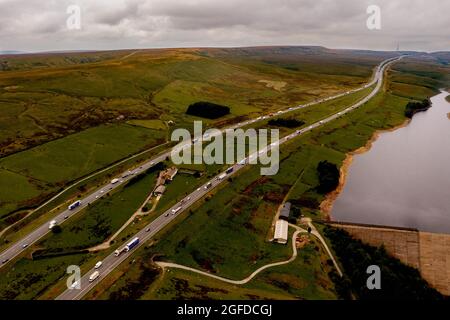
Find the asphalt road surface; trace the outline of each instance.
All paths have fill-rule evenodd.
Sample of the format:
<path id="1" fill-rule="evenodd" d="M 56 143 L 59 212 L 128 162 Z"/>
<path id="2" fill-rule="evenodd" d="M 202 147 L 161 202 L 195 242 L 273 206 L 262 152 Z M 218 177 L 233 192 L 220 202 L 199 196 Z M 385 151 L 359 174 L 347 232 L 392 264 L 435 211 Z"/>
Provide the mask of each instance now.
<path id="1" fill-rule="evenodd" d="M 217 186 L 246 166 L 251 159 L 258 156 L 259 151 L 250 155 L 243 161 L 230 167 L 226 170 L 209 181 L 184 198 L 161 215 L 132 237 L 130 239 L 138 237 L 140 241 L 134 248 L 127 252 L 123 251 L 117 257 L 113 252 L 102 261 L 102 266 L 97 270 L 93 268 L 84 275 L 80 280 L 80 289 L 68 289 L 55 299 L 60 300 L 76 300 L 80 299 L 113 270 L 125 260 L 139 247 L 155 235 L 179 215 Z M 377 82 L 377 85 L 371 93 L 355 104 L 341 111 L 300 130 L 280 139 L 279 145 L 323 125 L 354 110 L 370 100 L 373 96 L 377 94 L 382 85 L 384 71 L 387 66 L 403 57 L 396 57 L 385 61 L 377 67 L 374 77 L 371 83 L 367 84 L 363 88 L 371 85 Z M 156 163 L 165 159 L 167 154 L 154 159 L 152 165 L 150 162 L 141 167 L 140 172 L 144 171 Z M 83 205 L 101 195 L 99 190 L 82 200 Z M 260 117 L 250 121 L 239 123 L 231 128 L 235 128 L 255 122 L 268 117 Z M 96 271 L 99 271 L 99 275 L 93 282 L 89 281 L 89 276 Z M 311 103 L 306 105 L 290 108 L 283 113 L 306 107 L 315 103 Z M 48 232 L 48 226 L 46 225 L 35 231 Z M 320 100 L 317 103 L 336 98 L 337 96 L 333 97 Z M 353 90 L 339 95 L 340 96 L 352 93 L 357 90 Z M 117 187 L 119 183 L 115 185 L 108 185 L 107 187 L 112 188 Z M 264 151 L 268 150 L 274 145 L 269 145 Z M 20 244 L 25 243 L 21 241 L 17 246 L 21 249 Z M 122 249 L 127 244 L 125 243 L 119 248 Z M 219 179 L 223 174 L 225 174 L 225 178 Z M 82 207 L 71 213 L 74 214 Z M 57 217 L 63 217 L 64 213 Z M 126 181 L 127 177 L 121 180 Z"/>

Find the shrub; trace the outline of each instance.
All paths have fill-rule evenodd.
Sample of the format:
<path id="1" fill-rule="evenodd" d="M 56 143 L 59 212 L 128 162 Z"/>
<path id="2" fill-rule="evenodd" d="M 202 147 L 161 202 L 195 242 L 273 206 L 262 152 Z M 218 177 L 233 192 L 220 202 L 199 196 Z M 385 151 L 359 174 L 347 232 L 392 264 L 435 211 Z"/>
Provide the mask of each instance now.
<path id="1" fill-rule="evenodd" d="M 58 234 L 62 232 L 62 230 L 61 226 L 57 225 L 56 225 L 51 229 L 52 233 L 57 234 Z"/>
<path id="2" fill-rule="evenodd" d="M 291 119 L 278 118 L 276 119 L 272 119 L 268 121 L 268 124 L 271 126 L 283 127 L 290 128 L 295 128 L 303 125 L 306 123 L 303 121 L 299 120 L 291 118 Z"/>

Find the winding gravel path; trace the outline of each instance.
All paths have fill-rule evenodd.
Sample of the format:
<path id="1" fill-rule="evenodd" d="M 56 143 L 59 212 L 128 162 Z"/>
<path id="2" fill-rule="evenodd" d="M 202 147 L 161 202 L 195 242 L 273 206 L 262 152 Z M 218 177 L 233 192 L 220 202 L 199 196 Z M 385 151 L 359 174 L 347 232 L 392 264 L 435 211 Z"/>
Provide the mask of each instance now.
<path id="1" fill-rule="evenodd" d="M 296 229 L 292 237 L 292 247 L 293 253 L 291 257 L 287 260 L 268 264 L 263 266 L 259 268 L 247 277 L 241 280 L 234 280 L 218 276 L 210 273 L 186 266 L 174 263 L 158 261 L 155 261 L 155 264 L 162 268 L 172 268 L 181 269 L 193 272 L 219 280 L 225 282 L 236 285 L 242 285 L 247 283 L 253 279 L 257 275 L 266 269 L 290 263 L 296 259 L 297 255 L 296 241 L 297 237 L 300 233 L 307 233 L 307 231 L 293 224 L 289 224 L 289 226 Z M 324 247 L 328 254 L 331 258 L 340 276 L 342 276 L 342 273 L 336 261 L 323 238 L 309 220 L 308 225 L 312 231 L 311 233 L 319 239 Z"/>

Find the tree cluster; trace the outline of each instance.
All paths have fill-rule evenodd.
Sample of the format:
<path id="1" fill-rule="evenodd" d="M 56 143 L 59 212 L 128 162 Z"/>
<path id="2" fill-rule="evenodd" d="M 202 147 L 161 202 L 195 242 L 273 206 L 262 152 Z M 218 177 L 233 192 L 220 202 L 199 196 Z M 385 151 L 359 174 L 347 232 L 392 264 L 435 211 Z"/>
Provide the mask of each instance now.
<path id="1" fill-rule="evenodd" d="M 336 189 L 339 184 L 340 172 L 336 165 L 325 160 L 320 162 L 319 163 L 317 169 L 319 180 L 319 185 L 317 189 L 319 193 L 325 194 L 330 192 Z"/>
<path id="2" fill-rule="evenodd" d="M 268 124 L 271 126 L 282 127 L 290 128 L 294 128 L 299 127 L 305 124 L 305 122 L 304 121 L 291 118 L 290 119 L 282 118 L 278 118 L 276 119 L 272 119 L 268 121 Z"/>
<path id="3" fill-rule="evenodd" d="M 412 118 L 414 115 L 415 114 L 419 112 L 428 110 L 431 106 L 431 103 L 429 99 L 424 99 L 423 101 L 419 102 L 408 102 L 408 103 L 405 108 L 405 116 L 409 118 Z"/>
<path id="4" fill-rule="evenodd" d="M 197 102 L 190 105 L 189 106 L 186 112 L 186 114 L 199 117 L 210 119 L 216 119 L 226 115 L 230 113 L 230 107 L 224 106 L 209 102 Z"/>

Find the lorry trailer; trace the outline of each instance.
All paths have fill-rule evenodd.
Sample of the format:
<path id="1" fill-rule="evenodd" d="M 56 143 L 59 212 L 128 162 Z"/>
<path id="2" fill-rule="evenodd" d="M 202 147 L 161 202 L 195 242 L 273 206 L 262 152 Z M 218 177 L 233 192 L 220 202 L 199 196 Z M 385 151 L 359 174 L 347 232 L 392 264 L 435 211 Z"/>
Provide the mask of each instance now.
<path id="1" fill-rule="evenodd" d="M 134 248 L 135 246 L 139 244 L 139 238 L 137 237 L 135 238 L 128 243 L 125 247 L 125 252 L 127 252 Z"/>
<path id="2" fill-rule="evenodd" d="M 233 172 L 234 170 L 234 168 L 232 167 L 226 170 L 226 174 L 229 174 Z"/>
<path id="3" fill-rule="evenodd" d="M 81 201 L 79 200 L 75 202 L 68 206 L 68 209 L 71 210 L 72 210 L 80 206 L 81 205 Z"/>

